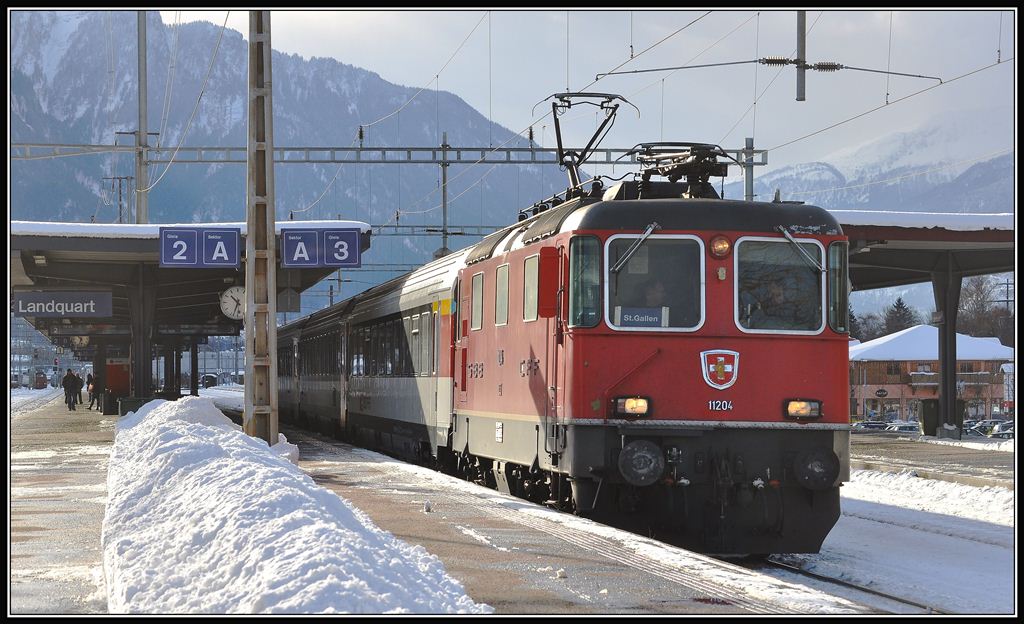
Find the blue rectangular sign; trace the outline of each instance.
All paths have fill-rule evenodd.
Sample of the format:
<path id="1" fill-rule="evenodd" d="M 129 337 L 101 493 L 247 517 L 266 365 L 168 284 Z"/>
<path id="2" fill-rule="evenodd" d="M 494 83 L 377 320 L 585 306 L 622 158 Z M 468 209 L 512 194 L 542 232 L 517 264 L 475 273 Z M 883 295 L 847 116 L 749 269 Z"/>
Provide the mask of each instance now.
<path id="1" fill-rule="evenodd" d="M 306 230 L 289 229 L 281 231 L 282 244 L 281 267 L 321 267 L 320 238 L 318 230 Z"/>
<path id="2" fill-rule="evenodd" d="M 240 228 L 167 228 L 161 227 L 159 231 L 160 239 L 160 268 L 184 267 L 189 268 L 238 268 L 240 264 Z"/>
<path id="3" fill-rule="evenodd" d="M 85 317 L 112 317 L 112 292 L 94 292 L 53 291 L 49 292 L 13 292 L 12 311 L 16 317 L 64 317 L 68 318 Z"/>
<path id="4" fill-rule="evenodd" d="M 197 229 L 165 228 L 160 227 L 159 231 L 160 239 L 160 267 L 198 267 L 199 247 L 198 243 L 199 237 Z"/>
<path id="5" fill-rule="evenodd" d="M 339 229 L 337 230 L 323 230 L 324 265 L 330 267 L 361 267 L 360 247 L 361 235 L 360 229 Z"/>
<path id="6" fill-rule="evenodd" d="M 239 251 L 240 239 L 240 229 L 205 229 L 201 231 L 203 244 L 202 265 L 210 267 L 219 267 L 238 268 L 240 264 L 240 255 Z"/>

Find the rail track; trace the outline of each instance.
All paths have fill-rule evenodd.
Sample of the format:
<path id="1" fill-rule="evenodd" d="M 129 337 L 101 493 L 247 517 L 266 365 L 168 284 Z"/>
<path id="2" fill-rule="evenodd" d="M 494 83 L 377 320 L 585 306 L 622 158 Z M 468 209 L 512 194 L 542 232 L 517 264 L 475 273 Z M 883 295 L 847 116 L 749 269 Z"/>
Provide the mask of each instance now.
<path id="1" fill-rule="evenodd" d="M 949 613 L 941 610 L 934 606 L 921 603 L 842 580 L 811 572 L 774 558 L 770 557 L 759 561 L 761 566 L 782 570 L 818 581 L 868 594 L 901 604 L 907 605 L 920 610 L 921 614 L 933 614 L 948 615 Z"/>

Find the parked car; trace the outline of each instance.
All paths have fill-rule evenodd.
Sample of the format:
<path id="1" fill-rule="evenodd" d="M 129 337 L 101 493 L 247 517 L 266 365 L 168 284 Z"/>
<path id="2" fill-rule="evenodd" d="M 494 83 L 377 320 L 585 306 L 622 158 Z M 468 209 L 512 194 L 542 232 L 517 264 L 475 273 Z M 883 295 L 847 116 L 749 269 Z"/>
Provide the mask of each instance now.
<path id="1" fill-rule="evenodd" d="M 1013 427 L 1009 427 L 1011 428 L 1001 431 L 993 433 L 989 436 L 993 438 L 1010 439 L 1014 439 L 1014 431 Z"/>
<path id="2" fill-rule="evenodd" d="M 853 424 L 854 429 L 879 430 L 885 430 L 889 425 L 889 423 L 882 421 L 873 421 L 870 420 L 866 421 L 861 421 Z"/>
<path id="3" fill-rule="evenodd" d="M 205 374 L 201 376 L 202 387 L 206 388 L 213 387 L 218 385 L 218 380 L 216 375 L 212 374 Z"/>
<path id="4" fill-rule="evenodd" d="M 973 419 L 971 420 L 964 420 L 961 427 L 963 431 L 967 431 L 977 425 L 978 421 Z"/>
<path id="5" fill-rule="evenodd" d="M 890 432 L 913 433 L 920 434 L 921 432 L 919 423 L 895 423 L 889 425 L 884 431 Z"/>
<path id="6" fill-rule="evenodd" d="M 990 434 L 993 435 L 1014 429 L 1014 421 L 1002 421 L 997 424 L 990 430 Z"/>
<path id="7" fill-rule="evenodd" d="M 987 437 L 985 432 L 980 428 L 976 426 L 969 428 L 963 428 L 963 437 Z"/>
<path id="8" fill-rule="evenodd" d="M 986 435 L 992 432 L 993 428 L 1004 421 L 992 419 L 978 421 L 979 422 L 974 426 L 983 430 Z"/>

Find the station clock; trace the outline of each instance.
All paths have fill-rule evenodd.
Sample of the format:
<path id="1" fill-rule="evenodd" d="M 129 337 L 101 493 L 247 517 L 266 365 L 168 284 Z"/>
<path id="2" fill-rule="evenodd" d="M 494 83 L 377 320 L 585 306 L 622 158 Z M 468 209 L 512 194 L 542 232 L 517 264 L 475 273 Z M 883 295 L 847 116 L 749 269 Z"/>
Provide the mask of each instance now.
<path id="1" fill-rule="evenodd" d="M 223 314 L 229 318 L 235 320 L 240 320 L 244 317 L 245 303 L 245 291 L 244 286 L 231 286 L 220 295 L 220 308 Z"/>

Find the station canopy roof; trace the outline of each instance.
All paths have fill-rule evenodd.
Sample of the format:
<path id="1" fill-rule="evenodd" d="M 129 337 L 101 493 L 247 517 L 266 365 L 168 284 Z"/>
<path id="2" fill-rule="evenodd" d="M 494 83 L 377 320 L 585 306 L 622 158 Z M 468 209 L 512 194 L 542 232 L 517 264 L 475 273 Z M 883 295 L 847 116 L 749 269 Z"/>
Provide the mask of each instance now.
<path id="1" fill-rule="evenodd" d="M 160 268 L 160 228 L 237 228 L 241 230 L 243 255 L 247 226 L 246 222 L 171 224 L 106 224 L 10 221 L 10 277 L 11 291 L 55 290 L 78 291 L 110 291 L 113 296 L 111 318 L 80 319 L 25 316 L 28 322 L 51 338 L 77 336 L 105 337 L 128 340 L 131 326 L 127 291 L 140 288 L 140 267 L 144 267 L 146 287 L 156 286 L 155 336 L 197 336 L 236 335 L 241 327 L 241 321 L 231 321 L 220 312 L 219 295 L 230 285 L 244 285 L 245 271 L 244 261 L 238 268 Z M 278 294 L 291 289 L 300 293 L 337 270 L 329 267 L 285 269 L 278 266 L 276 274 Z M 289 229 L 359 229 L 362 233 L 361 247 L 364 252 L 369 246 L 369 224 L 359 221 L 332 220 L 328 221 L 276 221 L 276 233 Z"/>
<path id="2" fill-rule="evenodd" d="M 849 350 L 849 360 L 856 361 L 939 361 L 938 349 L 939 339 L 938 328 L 930 325 L 918 325 L 907 329 L 863 343 L 852 345 Z M 956 338 L 956 352 L 958 360 L 1009 361 L 1014 360 L 1014 349 L 1002 345 L 997 337 L 974 337 L 957 333 Z"/>
<path id="3" fill-rule="evenodd" d="M 864 290 L 932 281 L 933 272 L 947 270 L 951 264 L 955 273 L 962 277 L 1014 271 L 1015 262 L 1015 215 L 1011 213 L 974 214 L 882 211 L 828 210 L 839 222 L 850 243 L 850 277 L 854 290 Z"/>

